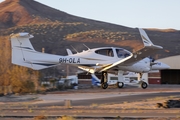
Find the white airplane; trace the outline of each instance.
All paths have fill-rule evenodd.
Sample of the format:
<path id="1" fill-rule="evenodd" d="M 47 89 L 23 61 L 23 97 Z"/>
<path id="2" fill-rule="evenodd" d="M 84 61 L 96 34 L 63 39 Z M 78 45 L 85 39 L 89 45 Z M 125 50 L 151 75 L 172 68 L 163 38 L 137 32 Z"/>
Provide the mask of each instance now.
<path id="1" fill-rule="evenodd" d="M 142 76 L 143 73 L 148 72 L 150 71 L 152 66 L 154 65 L 149 58 L 146 58 L 149 56 L 153 53 L 162 48 L 161 46 L 155 45 L 153 44 L 143 29 L 139 29 L 139 30 L 144 46 L 143 48 L 133 53 L 129 52 L 129 51 L 122 48 L 114 47 L 105 47 L 90 49 L 74 54 L 68 49 L 67 50 L 68 54 L 67 56 L 63 56 L 44 53 L 36 51 L 35 50 L 29 40 L 29 39 L 34 37 L 28 33 L 23 33 L 13 34 L 10 36 L 12 51 L 12 63 L 18 65 L 23 66 L 34 69 L 35 70 L 39 70 L 50 67 L 56 66 L 62 64 L 67 64 L 74 65 L 81 69 L 90 73 L 93 74 L 96 72 L 101 72 L 102 74 L 101 85 L 104 90 L 108 87 L 107 78 L 107 73 L 113 73 L 118 74 L 118 80 L 117 85 L 120 89 L 121 88 L 123 84 L 123 74 L 125 71 L 129 71 L 138 73 Z M 142 86 L 147 86 L 147 83 L 143 82 L 142 81 Z M 166 66 L 166 68 L 169 68 L 169 66 Z"/>

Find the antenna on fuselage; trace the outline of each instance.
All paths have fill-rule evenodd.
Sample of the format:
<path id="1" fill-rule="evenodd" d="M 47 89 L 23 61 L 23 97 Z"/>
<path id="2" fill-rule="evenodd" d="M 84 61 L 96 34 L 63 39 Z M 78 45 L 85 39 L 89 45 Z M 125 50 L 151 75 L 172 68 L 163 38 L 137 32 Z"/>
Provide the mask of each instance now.
<path id="1" fill-rule="evenodd" d="M 72 45 L 71 46 L 74 50 L 75 51 L 78 53 L 79 53 Z"/>
<path id="2" fill-rule="evenodd" d="M 91 49 L 88 47 L 84 44 L 83 44 L 89 51 Z"/>

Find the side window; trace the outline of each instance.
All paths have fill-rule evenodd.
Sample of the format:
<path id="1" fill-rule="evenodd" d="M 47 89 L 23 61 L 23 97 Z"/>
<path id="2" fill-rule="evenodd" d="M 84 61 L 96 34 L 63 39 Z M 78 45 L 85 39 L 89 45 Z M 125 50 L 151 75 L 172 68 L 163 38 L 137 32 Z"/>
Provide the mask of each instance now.
<path id="1" fill-rule="evenodd" d="M 112 49 L 103 49 L 95 51 L 95 53 L 102 55 L 113 57 L 114 57 L 114 54 Z"/>
<path id="2" fill-rule="evenodd" d="M 123 49 L 116 49 L 117 56 L 120 58 L 125 58 L 129 56 L 131 56 L 129 55 L 131 54 Z"/>

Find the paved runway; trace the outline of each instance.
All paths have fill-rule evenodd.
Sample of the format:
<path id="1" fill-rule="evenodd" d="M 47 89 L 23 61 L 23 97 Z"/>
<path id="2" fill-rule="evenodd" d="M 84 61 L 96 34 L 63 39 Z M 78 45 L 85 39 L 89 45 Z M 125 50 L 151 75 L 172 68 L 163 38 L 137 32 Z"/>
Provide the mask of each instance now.
<path id="1" fill-rule="evenodd" d="M 127 94 L 129 93 L 123 94 L 116 94 L 112 95 L 108 94 L 100 95 L 100 93 L 97 94 L 96 93 L 90 94 L 79 94 L 71 95 L 71 94 L 59 96 L 60 97 L 58 101 L 58 97 L 55 93 L 54 96 L 56 100 L 52 101 L 48 101 L 45 97 L 44 99 L 44 102 L 38 102 L 33 105 L 35 105 L 40 107 L 55 106 L 64 106 L 64 101 L 67 100 L 71 100 L 72 106 L 88 106 L 94 104 L 99 104 L 97 105 L 104 104 L 113 104 L 117 103 L 130 102 L 139 101 L 151 98 L 160 97 L 178 96 L 180 96 L 180 92 L 165 92 L 155 93 L 151 93 L 147 92 L 149 93 L 143 93 Z M 51 97 L 47 95 L 46 97 L 53 99 L 52 95 Z M 99 96 L 97 95 L 99 94 Z"/>

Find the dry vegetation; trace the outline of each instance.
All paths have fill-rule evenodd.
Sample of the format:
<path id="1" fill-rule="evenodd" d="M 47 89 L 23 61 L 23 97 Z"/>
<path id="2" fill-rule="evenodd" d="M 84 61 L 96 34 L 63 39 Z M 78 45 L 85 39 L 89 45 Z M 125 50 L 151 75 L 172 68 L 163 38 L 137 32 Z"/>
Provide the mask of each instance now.
<path id="1" fill-rule="evenodd" d="M 0 39 L 1 40 L 0 43 L 1 43 L 0 46 L 1 50 L 0 51 L 0 85 L 0 95 L 5 94 L 18 93 L 22 93 L 33 92 L 36 90 L 37 90 L 38 85 L 39 73 L 38 71 L 34 71 L 27 68 L 16 66 L 12 65 L 11 62 L 10 42 L 7 37 L 2 37 Z"/>
<path id="2" fill-rule="evenodd" d="M 100 40 L 104 39 L 105 40 L 109 40 L 106 42 L 110 42 L 109 43 L 118 41 L 128 39 L 128 38 L 130 35 L 132 40 L 133 37 L 135 40 L 135 36 L 131 36 L 132 35 L 127 33 L 129 32 L 113 32 L 102 30 L 95 30 L 91 31 L 79 32 L 78 33 L 68 34 L 66 37 L 66 39 L 70 40 L 74 40 L 75 38 L 79 38 L 80 42 L 82 39 L 82 41 L 86 41 L 86 39 L 96 39 L 96 38 Z M 89 40 L 88 42 L 90 42 Z"/>
<path id="3" fill-rule="evenodd" d="M 13 27 L 10 28 L 5 30 L 6 31 L 1 32 L 2 37 L 3 36 L 7 36 L 13 33 L 26 32 L 30 33 L 34 35 L 45 35 L 49 33 L 50 34 L 51 32 L 52 36 L 53 36 L 58 33 L 60 33 L 64 31 L 64 30 L 68 30 L 73 27 L 75 29 L 86 25 L 86 24 L 78 22 L 76 23 L 64 23 L 60 22 L 56 21 L 58 22 L 46 22 L 35 24 L 29 24 L 21 26 Z M 59 35 L 58 37 L 60 37 Z"/>

